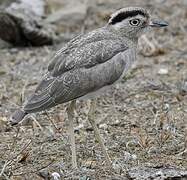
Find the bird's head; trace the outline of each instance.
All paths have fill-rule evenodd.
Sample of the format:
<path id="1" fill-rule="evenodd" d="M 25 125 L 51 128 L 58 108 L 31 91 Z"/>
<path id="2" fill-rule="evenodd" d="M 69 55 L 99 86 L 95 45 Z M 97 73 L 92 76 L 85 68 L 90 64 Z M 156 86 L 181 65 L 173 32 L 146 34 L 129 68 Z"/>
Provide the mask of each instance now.
<path id="1" fill-rule="evenodd" d="M 125 36 L 129 37 L 130 38 L 137 38 L 147 30 L 153 27 L 161 27 L 168 26 L 168 23 L 164 21 L 160 20 L 153 20 L 150 15 L 148 11 L 147 12 L 144 8 L 138 7 L 127 7 L 129 8 L 124 8 L 119 10 L 111 15 L 111 17 L 108 22 L 108 26 L 109 26 Z"/>

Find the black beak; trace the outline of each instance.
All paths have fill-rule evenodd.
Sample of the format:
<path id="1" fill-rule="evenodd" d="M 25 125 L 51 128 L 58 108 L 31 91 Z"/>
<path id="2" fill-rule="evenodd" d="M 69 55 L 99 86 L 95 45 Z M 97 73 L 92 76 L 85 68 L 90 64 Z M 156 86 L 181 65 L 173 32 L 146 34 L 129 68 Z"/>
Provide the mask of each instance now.
<path id="1" fill-rule="evenodd" d="M 166 21 L 160 20 L 151 20 L 149 24 L 149 26 L 154 27 L 165 27 L 169 25 Z"/>

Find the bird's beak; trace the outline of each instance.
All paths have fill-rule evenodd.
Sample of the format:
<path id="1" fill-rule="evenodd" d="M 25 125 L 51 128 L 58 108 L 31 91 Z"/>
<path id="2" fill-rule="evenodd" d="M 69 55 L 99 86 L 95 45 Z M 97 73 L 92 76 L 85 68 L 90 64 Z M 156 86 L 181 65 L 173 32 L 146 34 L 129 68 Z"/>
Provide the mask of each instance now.
<path id="1" fill-rule="evenodd" d="M 154 27 L 165 27 L 169 25 L 166 21 L 160 20 L 151 20 L 149 24 L 149 26 Z"/>

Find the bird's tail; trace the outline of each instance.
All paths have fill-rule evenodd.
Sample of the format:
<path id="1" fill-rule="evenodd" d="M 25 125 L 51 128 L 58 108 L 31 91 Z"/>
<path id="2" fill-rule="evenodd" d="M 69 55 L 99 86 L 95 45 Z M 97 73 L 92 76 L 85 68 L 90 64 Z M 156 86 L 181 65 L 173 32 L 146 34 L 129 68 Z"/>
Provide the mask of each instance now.
<path id="1" fill-rule="evenodd" d="M 19 123 L 19 122 L 23 120 L 23 119 L 28 113 L 21 109 L 17 110 L 16 110 L 13 114 L 10 119 L 10 123 L 11 125 L 15 125 Z"/>

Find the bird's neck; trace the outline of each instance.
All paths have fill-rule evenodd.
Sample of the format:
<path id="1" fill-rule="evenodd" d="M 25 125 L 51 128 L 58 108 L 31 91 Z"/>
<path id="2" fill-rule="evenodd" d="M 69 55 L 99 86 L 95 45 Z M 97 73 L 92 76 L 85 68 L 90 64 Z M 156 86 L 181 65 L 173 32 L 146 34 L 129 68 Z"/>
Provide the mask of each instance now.
<path id="1" fill-rule="evenodd" d="M 131 36 L 130 34 L 123 31 L 115 30 L 117 29 L 108 26 L 107 27 L 109 30 L 110 31 L 115 34 L 121 38 L 125 41 L 128 42 L 128 46 L 131 47 L 136 47 L 138 43 L 138 38 L 134 36 Z"/>

